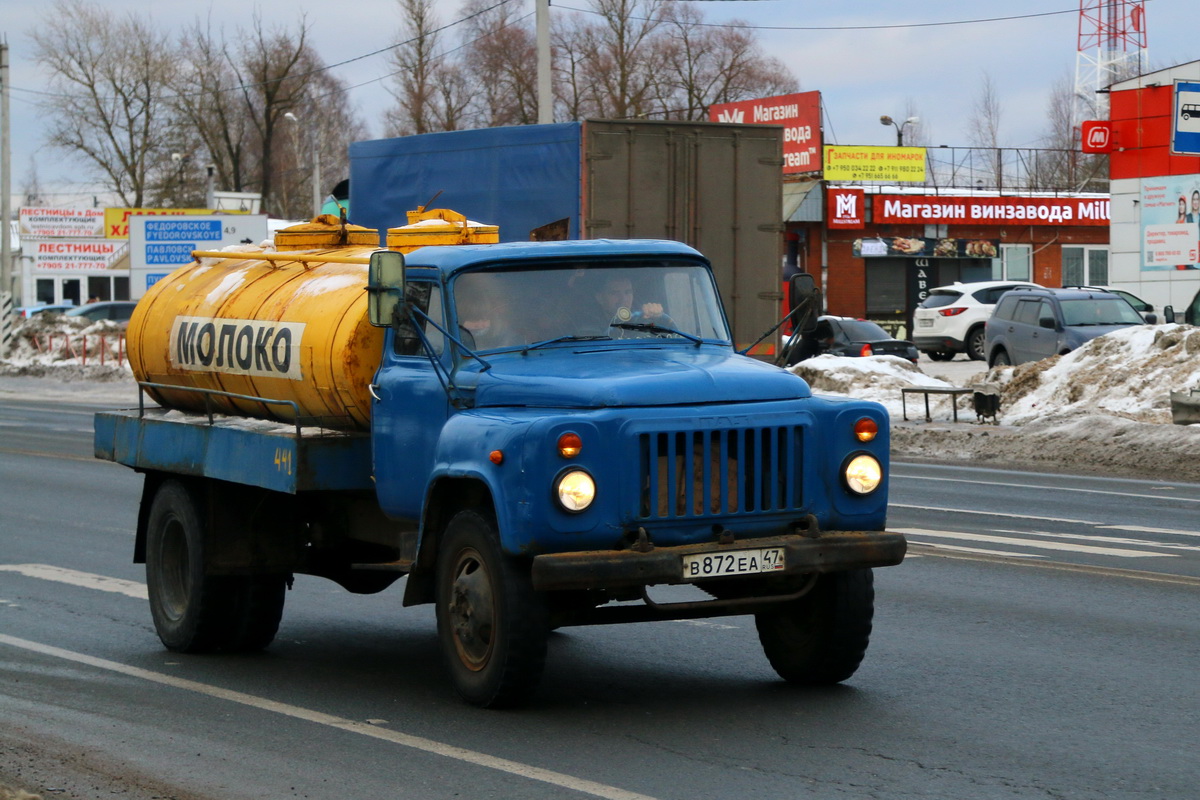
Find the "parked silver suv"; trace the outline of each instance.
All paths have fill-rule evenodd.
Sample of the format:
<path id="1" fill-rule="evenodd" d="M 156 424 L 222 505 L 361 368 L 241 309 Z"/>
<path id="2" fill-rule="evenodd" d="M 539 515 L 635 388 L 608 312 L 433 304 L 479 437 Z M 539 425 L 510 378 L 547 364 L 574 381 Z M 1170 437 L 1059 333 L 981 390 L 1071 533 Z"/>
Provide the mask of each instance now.
<path id="1" fill-rule="evenodd" d="M 985 360 L 984 326 L 1000 296 L 1017 287 L 1039 288 L 1036 283 L 1008 280 L 958 283 L 931 289 L 925 300 L 914 310 L 914 330 L 911 337 L 918 350 L 927 353 L 931 359 L 939 361 L 950 360 L 959 352 L 965 352 L 973 360 Z"/>
<path id="2" fill-rule="evenodd" d="M 986 343 L 989 367 L 1019 364 L 1069 352 L 1094 338 L 1133 325 L 1148 324 L 1128 301 L 1116 294 L 1098 289 L 1063 288 L 1059 289 L 1039 288 L 1012 291 L 1001 297 L 986 328 Z"/>

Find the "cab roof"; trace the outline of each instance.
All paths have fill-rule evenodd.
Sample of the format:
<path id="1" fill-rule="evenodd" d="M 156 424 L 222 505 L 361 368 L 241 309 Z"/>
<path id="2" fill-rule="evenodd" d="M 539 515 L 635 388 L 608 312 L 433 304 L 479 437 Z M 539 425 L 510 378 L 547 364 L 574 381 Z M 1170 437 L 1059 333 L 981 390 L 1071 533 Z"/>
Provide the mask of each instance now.
<path id="1" fill-rule="evenodd" d="M 543 242 L 511 242 L 494 244 L 421 247 L 404 256 L 408 268 L 432 268 L 448 275 L 464 269 L 501 261 L 506 263 L 523 260 L 589 260 L 610 257 L 686 257 L 707 262 L 701 253 L 690 246 L 670 240 L 630 239 L 622 240 L 595 239 Z"/>

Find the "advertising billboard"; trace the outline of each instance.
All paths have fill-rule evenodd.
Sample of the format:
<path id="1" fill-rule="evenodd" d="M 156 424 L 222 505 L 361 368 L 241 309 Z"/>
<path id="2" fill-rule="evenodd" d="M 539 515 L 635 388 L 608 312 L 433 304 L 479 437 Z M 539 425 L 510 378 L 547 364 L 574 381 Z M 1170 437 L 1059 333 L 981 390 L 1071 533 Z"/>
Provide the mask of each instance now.
<path id="1" fill-rule="evenodd" d="M 1200 262 L 1200 175 L 1180 175 L 1146 179 L 1141 182 L 1142 271 L 1187 270 L 1197 269 Z"/>
<path id="2" fill-rule="evenodd" d="M 812 91 L 709 106 L 710 122 L 784 125 L 783 174 L 819 173 L 822 167 L 821 162 L 820 91 Z"/>

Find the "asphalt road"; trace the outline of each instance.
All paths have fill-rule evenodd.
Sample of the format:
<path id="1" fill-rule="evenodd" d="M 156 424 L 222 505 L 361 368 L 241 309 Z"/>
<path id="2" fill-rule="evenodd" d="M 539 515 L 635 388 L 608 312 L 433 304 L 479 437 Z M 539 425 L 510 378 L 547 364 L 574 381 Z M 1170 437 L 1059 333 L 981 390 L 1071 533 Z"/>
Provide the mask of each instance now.
<path id="1" fill-rule="evenodd" d="M 895 464 L 890 526 L 908 532 L 914 553 L 902 566 L 876 571 L 876 626 L 867 660 L 847 685 L 805 690 L 779 683 L 759 647 L 748 617 L 562 630 L 553 635 L 547 673 L 534 704 L 518 711 L 486 712 L 461 704 L 441 672 L 430 608 L 402 609 L 399 590 L 358 597 L 318 578 L 297 577 L 276 643 L 257 656 L 181 656 L 164 651 L 152 631 L 141 567 L 129 563 L 140 478 L 128 470 L 90 459 L 89 409 L 48 402 L 4 400 L 0 409 L 0 779 L 53 798 L 509 798 L 1193 798 L 1200 773 L 1200 695 L 1194 687 L 1200 655 L 1198 486 Z"/>

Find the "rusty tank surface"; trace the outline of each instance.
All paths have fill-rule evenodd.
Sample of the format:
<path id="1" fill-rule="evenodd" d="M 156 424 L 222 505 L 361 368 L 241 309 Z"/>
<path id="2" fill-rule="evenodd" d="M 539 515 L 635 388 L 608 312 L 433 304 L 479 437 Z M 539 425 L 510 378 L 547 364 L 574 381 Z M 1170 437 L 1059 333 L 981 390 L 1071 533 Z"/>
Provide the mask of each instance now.
<path id="1" fill-rule="evenodd" d="M 274 251 L 249 247 L 216 252 L 196 251 L 197 260 L 154 284 L 138 304 L 128 326 L 129 359 L 137 381 L 161 386 L 144 388 L 155 401 L 166 408 L 231 414 L 345 429 L 370 428 L 369 385 L 381 360 L 384 332 L 368 324 L 366 283 L 370 252 L 380 249 L 378 231 L 351 225 L 328 215 L 277 232 Z M 498 241 L 496 227 L 471 223 L 455 211 L 419 209 L 409 213 L 409 225 L 387 231 L 390 246 L 406 252 L 422 246 Z M 235 397 L 229 394 L 284 401 L 272 404 Z"/>

